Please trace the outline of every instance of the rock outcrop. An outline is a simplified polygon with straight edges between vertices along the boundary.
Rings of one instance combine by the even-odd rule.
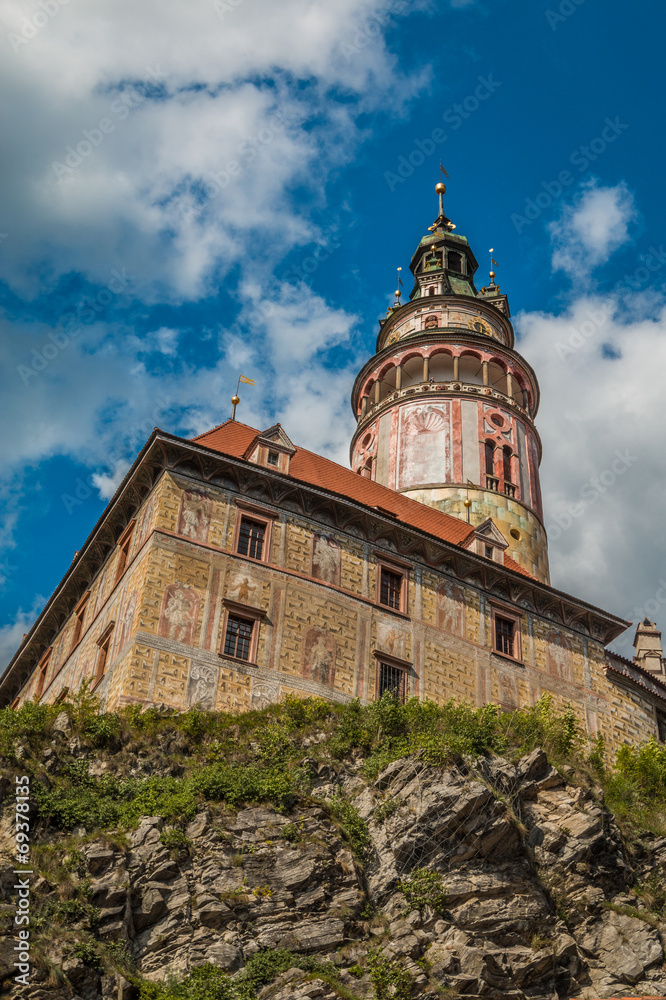
[[[642,859],[629,857],[599,789],[571,784],[538,749],[515,764],[497,757],[440,768],[413,757],[391,763],[373,782],[363,779],[359,759],[338,765],[308,759],[311,789],[290,814],[266,805],[234,811],[215,805],[202,810],[182,832],[170,831],[160,817],[146,817],[126,836],[91,837],[80,830],[66,848],[76,860],[72,885],[85,883],[90,912],[74,912],[69,928],[48,933],[43,921],[30,986],[21,993],[30,1000],[130,1000],[138,995],[131,969],[108,975],[86,948],[71,949],[78,928],[92,926],[97,949],[132,958],[135,974],[155,982],[170,974],[181,977],[207,962],[237,977],[257,953],[268,948],[291,953],[291,964],[257,992],[261,1000],[335,1000],[341,987],[358,998],[408,995],[428,1000],[441,996],[550,998],[555,997],[666,996],[662,926],[633,888],[666,860],[666,842],[656,841]],[[13,865],[5,849],[0,970],[9,986],[14,958],[11,922]],[[329,802],[349,802],[367,833],[362,864]],[[42,911],[63,898],[63,889],[45,873],[33,889]],[[416,901],[405,888],[414,872],[436,873]],[[428,893],[436,883],[443,889],[438,898]],[[5,820],[3,846],[7,849],[9,830]]]

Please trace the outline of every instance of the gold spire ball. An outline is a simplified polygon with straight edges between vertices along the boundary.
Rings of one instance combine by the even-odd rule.
[[[436,184],[436,188],[435,189],[437,194],[440,195],[438,194],[444,195],[446,192],[446,185],[440,182]]]

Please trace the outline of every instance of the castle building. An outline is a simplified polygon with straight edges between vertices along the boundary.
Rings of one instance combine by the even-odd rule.
[[[295,445],[280,424],[261,431],[232,419],[190,441],[155,429],[0,680],[0,705],[18,706],[29,700],[62,701],[87,681],[108,711],[130,704],[240,711],[264,706],[290,693],[368,702],[391,690],[397,697],[494,703],[509,711],[551,694],[555,706],[573,705],[590,735],[602,734],[610,747],[666,734],[666,682],[659,630],[647,620],[637,627],[633,662],[605,649],[630,623],[551,587],[539,482],[541,446],[535,422],[540,395],[536,374],[516,350],[508,302],[493,279],[478,291],[473,280],[478,266],[470,246],[443,212],[443,185],[438,185],[439,213],[411,259],[415,287],[403,305],[400,293],[380,324],[376,353],[358,374],[351,396],[356,421],[349,469]]]

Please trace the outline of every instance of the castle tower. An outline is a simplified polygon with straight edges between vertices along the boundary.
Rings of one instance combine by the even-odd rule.
[[[477,291],[473,280],[478,264],[466,238],[457,234],[443,207],[444,184],[438,184],[439,215],[419,244],[410,264],[415,284],[407,302],[401,303],[400,290],[380,325],[376,352],[357,376],[352,392],[352,407],[358,423],[350,445],[353,471],[478,527],[492,521],[508,545],[506,552],[538,580],[549,583],[547,540],[543,524],[539,471],[542,445],[534,423],[539,401],[539,388],[535,372],[514,348],[515,339],[508,302],[490,271],[490,283]],[[494,559],[497,548],[490,545],[484,554]]]

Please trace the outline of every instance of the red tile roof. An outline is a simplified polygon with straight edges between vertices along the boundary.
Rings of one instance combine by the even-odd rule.
[[[365,478],[334,462],[300,447],[296,447],[296,451],[291,459],[289,475],[297,480],[344,496],[365,505],[395,514],[398,520],[453,544],[462,545],[470,534],[470,526],[465,522],[405,496],[389,488]],[[194,438],[195,442],[213,450],[238,458],[244,457],[253,441],[262,432],[236,421],[228,420],[217,427]],[[506,554],[504,561],[505,567],[533,579],[531,575]]]

